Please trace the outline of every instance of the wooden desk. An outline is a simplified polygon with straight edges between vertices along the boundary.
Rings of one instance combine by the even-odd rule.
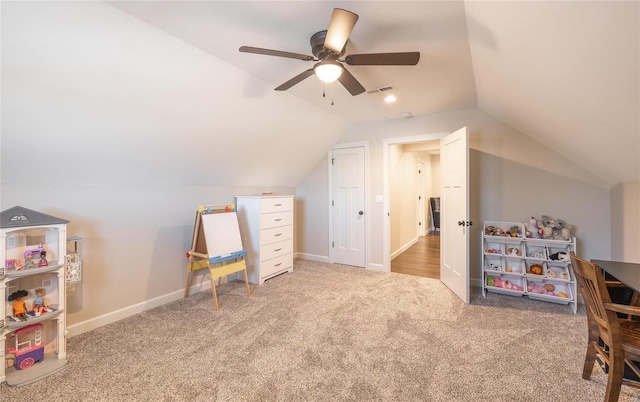
[[[590,260],[594,263],[598,265],[606,272],[633,290],[640,293],[640,264],[636,263],[632,263],[601,260]]]

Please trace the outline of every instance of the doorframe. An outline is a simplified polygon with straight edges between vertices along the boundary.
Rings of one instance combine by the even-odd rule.
[[[329,150],[327,159],[328,179],[328,198],[327,202],[329,221],[329,228],[328,232],[329,236],[327,244],[329,249],[329,263],[335,263],[335,257],[334,248],[330,246],[334,235],[334,225],[333,212],[331,202],[333,199],[333,181],[332,158],[333,151],[341,149],[363,147],[364,149],[364,183],[365,223],[364,233],[365,237],[365,269],[370,269],[369,264],[370,237],[368,229],[370,226],[370,213],[369,176],[369,141],[359,141],[336,144]]]
[[[428,234],[426,228],[426,220],[428,219],[426,215],[425,186],[425,178],[424,174],[426,163],[421,159],[417,157],[416,164],[416,171],[420,171],[417,175],[421,179],[419,183],[417,183],[417,197],[419,197],[418,206],[418,219],[419,223],[417,225],[417,236],[420,237],[424,236]],[[421,172],[419,166],[422,166]]]
[[[404,137],[387,138],[383,140],[383,214],[382,218],[383,222],[383,265],[382,270],[385,272],[390,272],[390,218],[390,200],[389,165],[389,149],[391,145],[410,144],[430,141],[439,140],[449,134],[449,132],[428,134]]]

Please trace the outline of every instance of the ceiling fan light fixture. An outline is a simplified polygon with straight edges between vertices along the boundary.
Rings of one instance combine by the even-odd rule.
[[[314,65],[314,71],[317,77],[322,81],[326,83],[330,83],[336,81],[341,75],[343,71],[343,67],[340,63],[333,61],[323,61]]]

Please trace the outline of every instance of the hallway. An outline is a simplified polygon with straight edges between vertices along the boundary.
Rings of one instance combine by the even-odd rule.
[[[435,234],[430,234],[418,238],[418,242],[412,246],[400,255],[391,261],[391,272],[399,273],[436,279],[440,279],[440,236],[438,232]]]

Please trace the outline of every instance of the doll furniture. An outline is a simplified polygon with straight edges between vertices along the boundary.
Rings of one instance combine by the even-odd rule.
[[[17,206],[0,213],[0,296],[3,306],[0,318],[0,361],[0,382],[5,381],[10,385],[21,385],[30,383],[60,370],[66,363],[66,288],[65,275],[66,237],[66,220]],[[27,307],[28,313],[25,321],[13,317],[13,308],[8,296],[20,290],[26,291],[27,295],[22,298]],[[15,264],[26,256],[37,262],[42,251],[46,251],[48,265],[30,268],[25,264]],[[44,289],[46,306],[37,317],[32,310],[37,289]]]

